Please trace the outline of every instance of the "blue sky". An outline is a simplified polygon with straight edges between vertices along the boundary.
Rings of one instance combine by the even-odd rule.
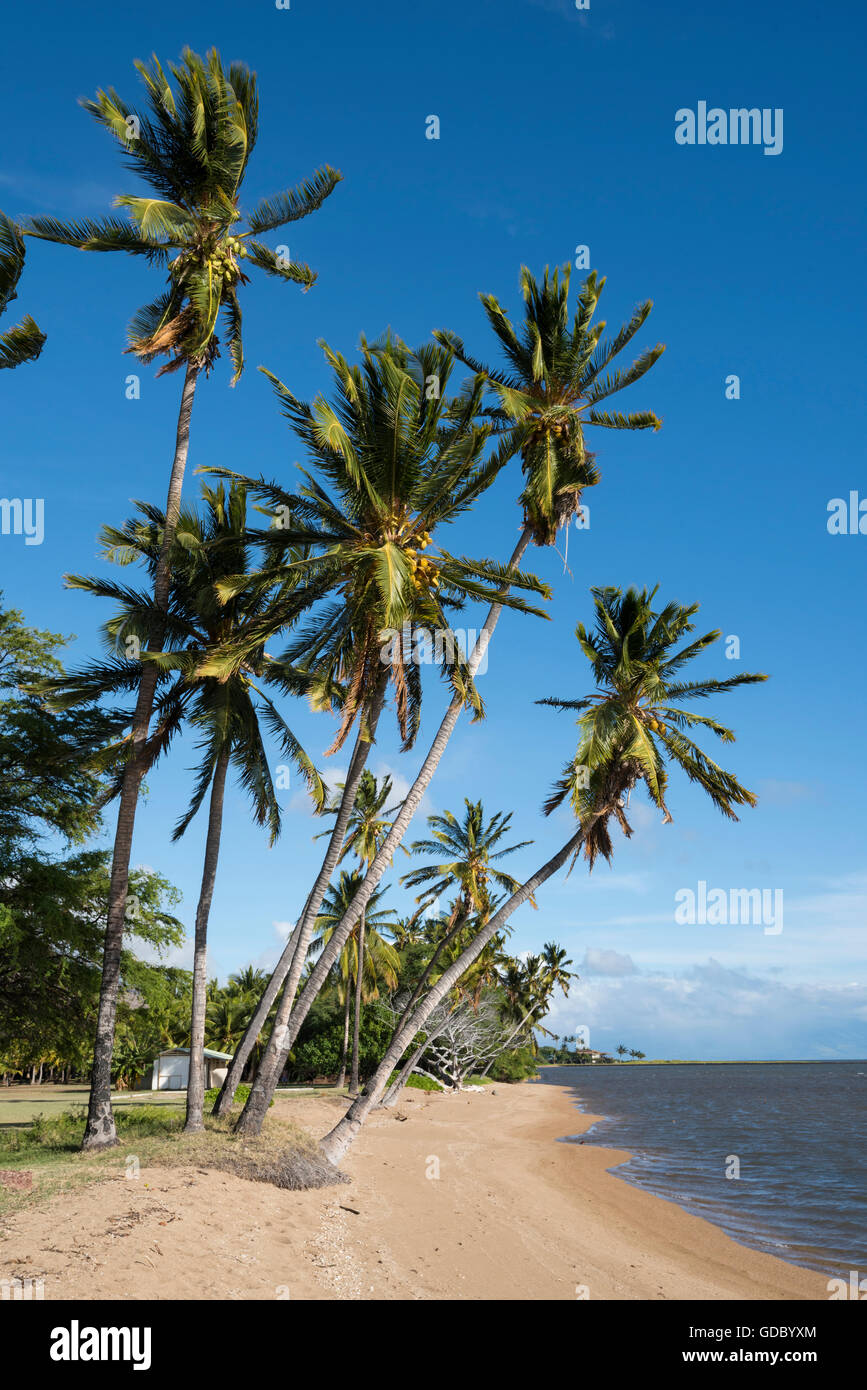
[[[665,341],[666,356],[622,402],[663,416],[660,434],[596,433],[603,482],[589,496],[591,529],[571,534],[568,555],[534,552],[532,566],[555,587],[551,623],[507,614],[497,632],[483,686],[487,723],[460,725],[424,809],[460,808],[465,795],[514,813],[515,838],[536,840],[510,867],[530,871],[568,832],[565,817],[543,820],[538,807],[574,742],[570,717],[533,706],[545,694],[584,694],[587,676],[572,630],[588,613],[590,584],[661,584],[661,597],[702,602],[701,623],[740,638],[740,663],[716,649],[708,670],[764,669],[773,680],[727,697],[718,711],[739,733],[728,763],[761,798],[737,826],[725,823],[689,784],[674,783],[671,826],[637,802],[634,840],[618,845],[615,864],[555,881],[514,920],[513,948],[530,951],[552,937],[567,947],[583,978],[551,1016],[560,1033],[586,1026],[596,1047],[623,1041],[652,1055],[724,1057],[864,1056],[867,995],[864,961],[864,577],[867,537],[828,535],[828,501],[867,488],[858,400],[863,331],[861,93],[864,19],[852,6],[735,1],[720,7],[596,0],[582,13],[567,0],[477,0],[472,6],[326,3],[156,3],[143,7],[89,6],[87,30],[75,8],[53,2],[5,17],[0,99],[6,136],[0,161],[0,204],[8,214],[102,215],[116,193],[136,188],[109,139],[75,104],[105,85],[137,101],[134,57],[176,58],[185,44],[245,61],[259,73],[261,134],[245,187],[249,203],[331,162],[346,178],[323,209],[279,238],[321,276],[309,295],[258,277],[244,299],[248,373],[234,391],[222,361],[196,401],[187,496],[199,486],[191,470],[209,461],[287,479],[301,454],[255,365],[265,363],[304,398],[328,385],[317,337],[347,352],[390,325],[411,343],[449,326],[483,359],[494,352],[476,295],[487,290],[518,313],[518,267],[562,263],[587,244],[592,265],[609,278],[599,312],[615,329],[640,298],[656,302],[639,344]],[[2,376],[2,494],[45,499],[45,542],[0,536],[0,584],[33,624],[77,635],[75,660],[94,650],[100,605],[62,587],[62,573],[96,569],[99,525],[124,519],[132,496],[164,502],[180,384],[123,356],[126,320],[155,290],[154,273],[141,263],[32,243],[16,310],[32,313],[49,337],[40,362]],[[270,852],[232,789],[211,930],[211,972],[222,976],[251,960],[270,964],[309,887],[317,826],[290,791],[283,840]],[[201,817],[176,847],[166,838],[189,787],[189,749],[180,748],[152,782],[138,821],[134,859],[161,869],[184,891],[183,920],[192,925],[205,826]],[[675,111],[699,105],[783,109],[784,150],[773,158],[756,146],[676,145]],[[767,935],[761,925],[676,925],[674,893],[703,881],[713,887],[783,889],[784,930]],[[448,540],[453,549],[505,559],[518,533],[516,464]],[[406,787],[444,709],[443,685],[430,678],[418,754],[400,755],[390,722],[371,763]],[[286,715],[317,758],[334,734],[328,720],[296,705]],[[140,371],[141,400],[124,399],[125,376]],[[439,115],[441,139],[425,139],[425,118]],[[725,399],[728,375],[740,376],[740,400]]]

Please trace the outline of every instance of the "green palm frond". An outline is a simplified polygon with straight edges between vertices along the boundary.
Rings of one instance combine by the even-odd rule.
[[[672,681],[669,676],[700,655],[722,635],[716,630],[683,642],[693,628],[698,605],[669,604],[660,610],[652,607],[656,591],[609,588],[594,589],[595,631],[578,624],[575,635],[590,663],[596,683],[596,693],[579,699],[546,698],[537,702],[578,713],[579,743],[574,757],[567,762],[543,807],[547,815],[568,799],[579,822],[586,829],[583,848],[591,864],[599,854],[610,858],[612,847],[609,822],[616,821],[627,836],[631,832],[625,810],[629,792],[643,782],[652,801],[671,819],[666,800],[669,764],[700,785],[723,815],[736,820],[736,806],[753,806],[757,798],[711,758],[684,731],[704,727],[726,743],[734,742],[734,732],[713,718],[680,709],[673,701],[702,699],[767,679],[762,673],[744,673],[722,680]]]
[[[604,324],[591,325],[603,283],[592,271],[579,291],[576,313],[569,324],[570,266],[552,272],[546,266],[541,283],[523,266],[520,273],[525,315],[520,330],[513,326],[505,310],[492,295],[480,295],[484,311],[508,364],[508,374],[498,372],[468,354],[458,336],[441,330],[434,336],[476,374],[475,381],[486,383],[496,404],[483,412],[502,437],[501,460],[520,454],[526,484],[520,499],[525,521],[537,545],[553,544],[559,530],[577,513],[583,492],[597,483],[600,475],[585,441],[584,428],[658,429],[661,421],[651,412],[636,412],[626,415],[595,411],[594,405],[644,377],[665,350],[661,344],[643,352],[626,371],[615,371],[600,381],[600,373],[632,339],[648,318],[651,302],[639,305],[626,325],[611,340],[602,340]]]

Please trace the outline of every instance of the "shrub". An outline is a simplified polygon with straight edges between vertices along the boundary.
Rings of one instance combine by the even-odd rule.
[[[251,1089],[250,1085],[245,1083],[239,1085],[236,1089],[233,1104],[241,1106],[245,1105],[249,1097]],[[216,1101],[219,1094],[219,1088],[214,1087],[207,1090],[204,1096],[204,1108],[205,1112],[211,1110]],[[275,1103],[272,1098],[269,1108]]]
[[[521,1081],[537,1074],[538,1068],[537,1060],[529,1046],[503,1052],[498,1056],[493,1064],[489,1073],[489,1078],[494,1081],[513,1083]]]
[[[444,1088],[434,1078],[420,1075],[416,1073],[411,1073],[404,1086],[429,1092],[441,1092]],[[389,1078],[388,1085],[390,1085],[397,1079],[399,1072],[395,1070]]]

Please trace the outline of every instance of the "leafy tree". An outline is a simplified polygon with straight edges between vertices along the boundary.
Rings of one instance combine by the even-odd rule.
[[[448,330],[434,334],[490,386],[498,405],[491,415],[505,430],[504,448],[510,455],[521,454],[525,488],[520,498],[526,530],[537,545],[553,545],[559,530],[577,513],[583,490],[600,480],[594,459],[585,446],[586,426],[634,430],[662,427],[653,411],[633,412],[627,415],[597,410],[598,404],[645,376],[665,350],[661,343],[641,353],[627,370],[601,374],[638,333],[652,310],[652,300],[638,305],[631,318],[612,339],[603,340],[604,322],[592,324],[605,279],[599,280],[594,270],[583,283],[571,325],[568,304],[571,268],[568,264],[551,274],[546,266],[541,286],[526,266],[520,269],[525,321],[517,331],[494,295],[480,295],[484,311],[508,365],[505,371],[485,366],[468,355],[462,341]]]

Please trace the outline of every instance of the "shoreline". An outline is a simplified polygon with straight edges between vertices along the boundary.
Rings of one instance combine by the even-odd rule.
[[[542,1300],[828,1299],[826,1276],[739,1244],[717,1226],[606,1171],[630,1156],[623,1151],[582,1144],[579,1137],[599,1118],[578,1110],[571,1089],[546,1083],[527,1083],[445,1096],[406,1089],[396,1109],[372,1116],[342,1165],[350,1183],[296,1193],[197,1167],[143,1168],[136,1183],[119,1175],[19,1210],[5,1219],[0,1257],[0,1278],[45,1278],[45,1299],[183,1299]],[[281,1113],[318,1137],[327,1131],[346,1106],[345,1098],[301,1095],[280,1100]],[[579,1136],[577,1143],[557,1143],[570,1134]]]
[[[703,1199],[697,1194],[688,1193],[681,1197],[665,1190],[664,1186],[643,1179],[643,1171],[639,1166],[630,1175],[620,1171],[631,1162],[640,1164],[642,1157],[641,1151],[612,1149],[607,1145],[588,1140],[593,1146],[620,1156],[608,1169],[610,1175],[633,1188],[659,1200],[672,1204],[686,1214],[715,1227],[741,1248],[757,1253],[766,1254],[791,1266],[819,1276],[823,1280],[842,1277],[842,1268],[824,1270],[775,1253],[767,1248],[774,1238],[771,1232],[748,1221],[741,1229],[737,1229],[730,1210],[722,1202],[715,1204],[706,1200],[706,1210],[699,1209]],[[615,1123],[614,1117],[582,1109],[583,1098],[572,1095],[577,1114],[588,1121],[586,1128],[577,1132],[589,1135],[601,1123]],[[570,1142],[569,1137],[564,1137],[564,1142]]]

